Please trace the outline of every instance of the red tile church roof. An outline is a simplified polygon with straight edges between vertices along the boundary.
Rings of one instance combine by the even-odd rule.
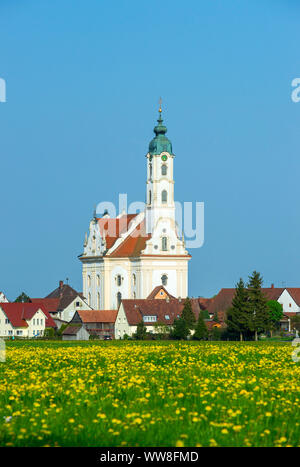
[[[151,238],[151,234],[146,234],[145,230],[145,221],[142,221],[133,231],[109,256],[114,257],[136,257],[141,255],[142,250],[144,250],[146,246],[146,242]]]
[[[129,215],[124,215],[119,218],[111,218],[105,217],[97,219],[101,235],[105,237],[107,249],[110,249],[121,235],[123,233],[127,231],[130,223],[138,214],[127,214]]]

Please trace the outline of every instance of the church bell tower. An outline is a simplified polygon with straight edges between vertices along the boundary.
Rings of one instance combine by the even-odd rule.
[[[166,126],[163,124],[161,103],[159,109],[158,125],[156,125],[154,129],[155,136],[149,144],[149,151],[147,155],[147,172],[146,195],[146,223],[147,233],[152,233],[160,218],[167,218],[175,222],[174,184],[173,169],[174,155],[172,151],[172,145],[170,141],[166,136],[167,130]]]

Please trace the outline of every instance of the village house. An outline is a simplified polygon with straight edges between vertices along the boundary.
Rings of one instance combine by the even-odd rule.
[[[58,320],[57,325],[59,328],[62,322],[69,322],[73,317],[76,311],[82,309],[92,309],[86,302],[82,294],[78,292],[70,286],[62,281],[59,281],[59,286],[52,292],[44,298],[31,298],[31,302],[38,304],[43,305],[51,315],[53,319]]]
[[[77,310],[69,324],[71,325],[75,325],[77,324],[84,327],[88,331],[89,335],[97,336],[99,339],[103,339],[108,338],[114,339],[115,335],[115,323],[118,310]]]
[[[116,319],[115,328],[115,339],[121,339],[126,335],[131,336],[136,332],[138,324],[143,320],[148,332],[153,333],[159,332],[158,325],[160,324],[165,325],[171,328],[175,319],[180,318],[184,305],[185,299],[173,297],[163,286],[157,286],[146,299],[122,299]],[[190,299],[193,311],[197,320],[201,310],[201,306],[198,299]],[[212,320],[208,319],[212,324]]]
[[[8,303],[9,301],[3,292],[0,291],[0,303]]]
[[[55,328],[55,324],[48,312],[41,306],[33,303],[0,303],[0,337],[15,337],[30,338],[43,336],[45,329],[50,327]]]

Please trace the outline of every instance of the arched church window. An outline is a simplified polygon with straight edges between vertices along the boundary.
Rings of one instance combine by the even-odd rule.
[[[149,177],[151,180],[152,176],[152,165],[150,162],[149,167]]]
[[[118,292],[117,295],[117,305],[119,308],[122,299],[122,295],[121,292]]]
[[[149,203],[150,205],[152,200],[151,191],[149,191],[149,192]]]
[[[164,164],[161,166],[161,174],[162,176],[166,176],[167,174],[167,166],[168,165]]]
[[[99,311],[100,307],[100,294],[98,291],[97,298],[97,308]]]
[[[88,296],[88,304],[91,305],[91,293],[89,293]]]
[[[136,276],[134,273],[132,277],[133,281],[133,285],[135,286],[136,284]]]
[[[98,273],[97,278],[97,285],[99,288],[100,284],[100,276]]]
[[[121,275],[117,275],[117,285],[120,286],[121,286],[122,280]]]
[[[163,190],[161,194],[162,203],[167,203],[167,191],[165,190]]]
[[[168,281],[168,278],[166,274],[164,274],[165,275],[162,275],[161,279],[163,287],[164,286],[166,286]]]
[[[88,277],[88,287],[91,287],[91,278],[89,274]]]
[[[167,237],[162,237],[162,249],[163,251],[167,251]]]

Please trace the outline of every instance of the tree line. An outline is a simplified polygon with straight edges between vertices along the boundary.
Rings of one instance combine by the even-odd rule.
[[[232,301],[232,305],[227,311],[227,315],[226,322],[229,333],[235,333],[239,334],[240,340],[253,337],[257,341],[259,333],[265,333],[270,332],[271,336],[273,331],[279,328],[280,322],[283,316],[283,312],[282,305],[274,300],[268,300],[263,293],[261,289],[263,280],[259,272],[254,271],[250,277],[247,285],[241,277],[237,284],[234,297]]]
[[[220,329],[214,327],[209,331],[204,320],[210,318],[206,310],[200,312],[197,321],[192,308],[191,300],[187,298],[184,303],[184,307],[180,318],[174,320],[173,327],[159,322],[155,324],[156,329],[151,338],[186,339],[191,338],[197,340],[205,340],[209,339],[214,340],[258,340],[258,336],[263,333],[268,334],[272,337],[273,332],[280,329],[280,322],[283,317],[283,310],[282,305],[275,300],[268,300],[262,290],[263,279],[259,272],[255,271],[249,276],[247,283],[240,279],[235,288],[235,293],[230,307],[225,312],[224,326]],[[134,336],[137,339],[145,339],[148,334],[146,325],[143,320],[137,325],[137,330]],[[299,315],[292,318],[292,327],[300,331],[300,312]],[[214,323],[219,323],[218,315],[216,312],[213,318]]]

